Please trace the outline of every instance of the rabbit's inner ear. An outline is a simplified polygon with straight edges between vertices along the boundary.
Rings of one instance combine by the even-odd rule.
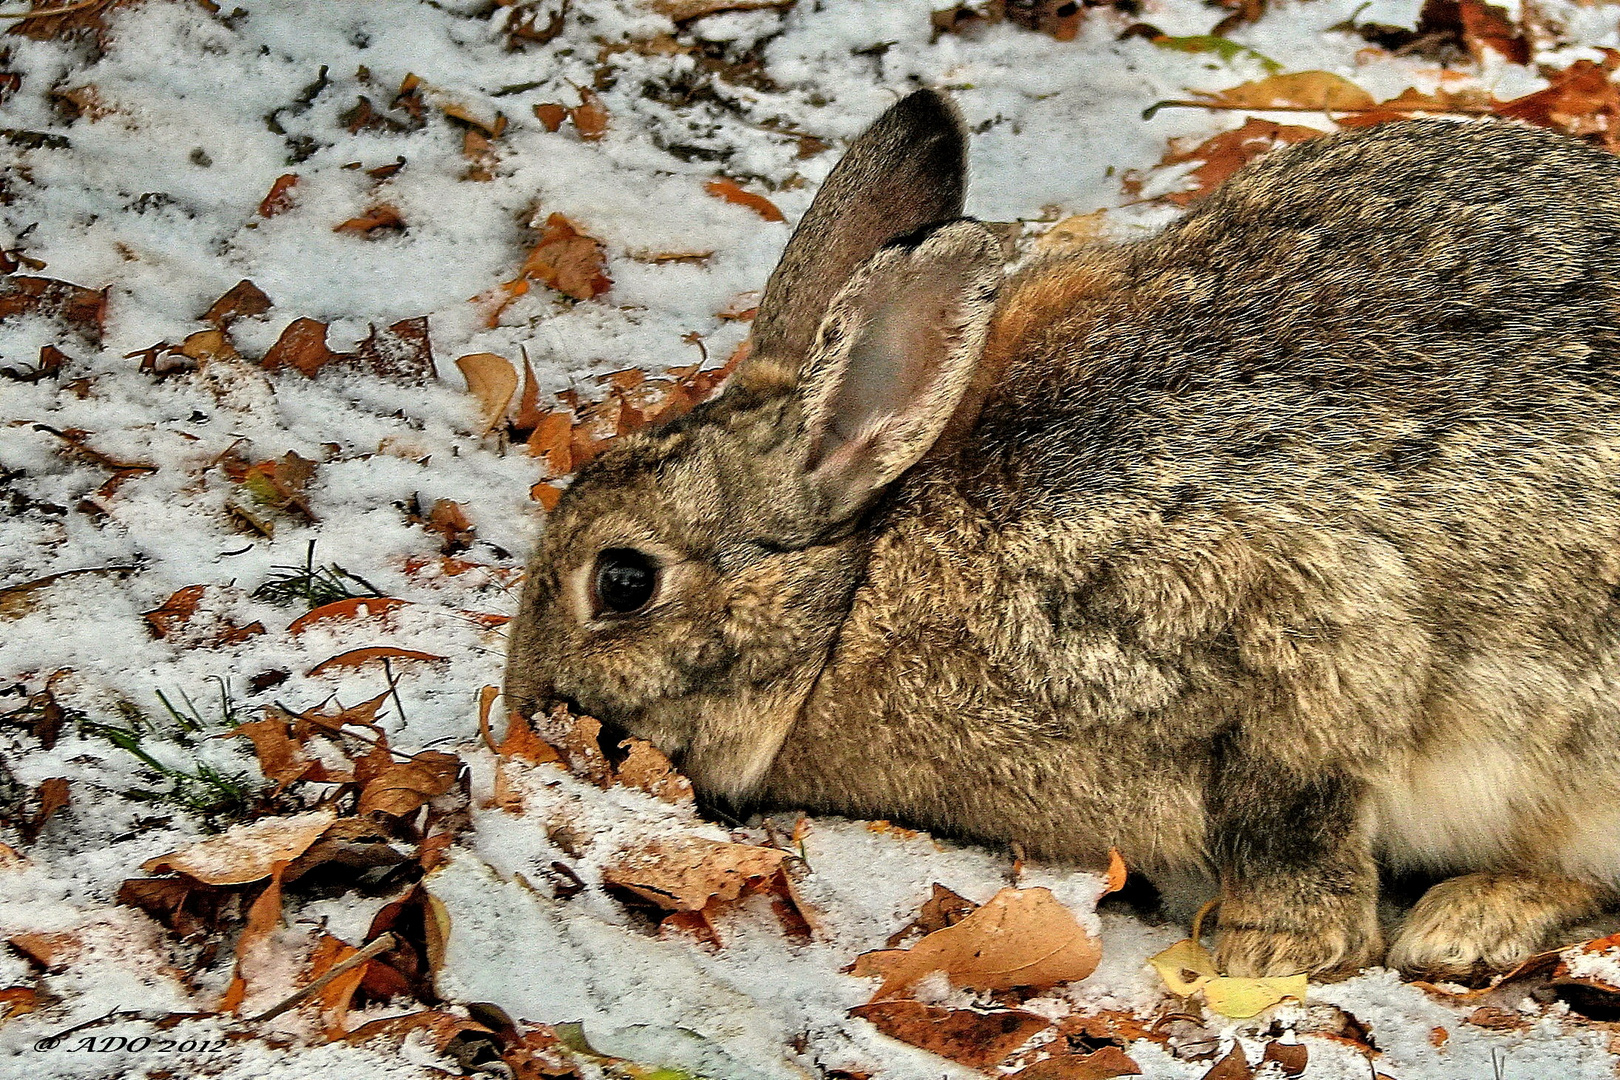
[[[915,248],[886,248],[858,272],[835,299],[821,327],[801,388],[810,443],[806,460],[813,482],[825,493],[835,518],[859,511],[881,489],[922,458],[938,438],[972,380],[982,350],[1000,274],[1000,246],[991,234],[977,222],[958,221],[937,229]]]
[[[939,92],[924,90],[912,94],[886,111],[851,147],[826,180],[797,227],[765,289],[752,330],[755,357],[803,358],[838,286],[893,237],[961,215],[966,177],[967,136],[955,107]]]

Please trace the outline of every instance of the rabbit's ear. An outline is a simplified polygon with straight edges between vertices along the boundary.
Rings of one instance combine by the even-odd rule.
[[[890,108],[853,144],[827,178],[795,230],[765,288],[751,332],[754,356],[797,364],[804,357],[833,295],[857,268],[889,240],[929,224],[955,218],[961,215],[966,174],[966,134],[954,105],[937,91],[916,91]]]
[[[917,462],[933,446],[971,385],[982,352],[1001,274],[1001,246],[994,236],[978,222],[962,219],[934,229],[913,246],[897,245],[881,250],[839,291],[820,327],[799,388],[809,441],[806,464],[835,521],[861,510],[877,492]]]

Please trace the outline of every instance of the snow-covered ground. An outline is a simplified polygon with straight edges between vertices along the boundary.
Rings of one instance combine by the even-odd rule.
[[[206,737],[276,701],[295,711],[392,692],[379,719],[396,748],[454,750],[471,768],[471,824],[427,881],[450,926],[436,991],[452,1006],[491,1001],[517,1021],[582,1024],[596,1051],[718,1078],[868,1076],[894,1080],[974,1074],[848,1016],[876,986],[843,970],[913,919],[936,881],[979,903],[1013,880],[1008,856],[857,822],[814,820],[800,827],[796,889],[818,922],[808,943],[787,935],[762,894],[721,915],[718,949],[683,934],[657,935],[602,886],[602,868],[651,837],[683,834],[769,845],[797,830],[792,816],[730,830],[637,790],[592,785],[552,765],[503,765],[507,798],[497,798],[496,755],[478,742],[478,689],[500,681],[503,615],[543,517],[529,491],[545,475],[540,459],[484,424],[453,360],[479,352],[532,363],[543,409],[562,391],[600,399],[606,372],[720,363],[745,338],[750,300],[843,144],[900,94],[921,84],[951,89],[974,133],[968,213],[1037,235],[1047,223],[1103,209],[1102,228],[1120,237],[1164,223],[1178,208],[1145,197],[1177,189],[1191,164],[1154,171],[1172,139],[1207,140],[1245,114],[1148,105],[1285,71],[1332,70],[1384,99],[1408,87],[1475,85],[1509,98],[1545,85],[1535,70],[1490,56],[1446,73],[1417,53],[1400,57],[1338,27],[1354,19],[1411,25],[1417,12],[1402,0],[1282,2],[1228,36],[1250,52],[1184,52],[1123,31],[1141,21],[1174,38],[1207,34],[1228,10],[1182,0],[1090,9],[1067,42],[1005,22],[936,34],[932,0],[814,0],[675,23],[649,0],[371,0],[365,4],[151,0],[101,11],[101,33],[2,39],[0,247],[18,271],[107,292],[102,328],[0,297],[0,367],[26,373],[49,345],[64,354],[60,372],[31,381],[0,375],[0,714],[0,813],[0,939],[64,933],[76,944],[55,963],[0,945],[0,988],[30,988],[33,1011],[0,1012],[0,1076],[383,1076],[455,1068],[426,1045],[321,1043],[315,1023],[295,1010],[261,1027],[205,1016],[174,1029],[205,1051],[35,1049],[36,1040],[115,1010],[180,1013],[212,1011],[233,972],[231,949],[187,972],[194,956],[115,894],[143,863],[205,836],[213,819],[175,806],[175,791],[220,791],[171,773],[259,774],[247,739]],[[1608,1028],[1524,998],[1522,1023],[1492,1023],[1375,970],[1248,1021],[1184,1017],[1188,1036],[1129,1045],[1145,1075],[1197,1080],[1240,1034],[1249,1052],[1295,1028],[1310,1048],[1309,1077],[1369,1077],[1365,1039],[1324,1035],[1341,1011],[1370,1030],[1379,1072],[1401,1079],[1614,1076]],[[1122,913],[1094,914],[1099,878],[1027,866],[1016,883],[1049,886],[1103,942],[1099,970],[1021,1006],[1051,1019],[1102,1011],[1162,1020],[1180,1009],[1144,960],[1184,934]],[[425,317],[438,377],[406,378],[340,362],[312,377],[258,364],[296,318],[327,323],[330,349],[346,354],[377,329]],[[357,946],[391,894],[289,895],[272,962],[249,985],[248,1012],[302,986],[316,928]],[[602,243],[611,289],[580,301],[538,284],[500,304],[550,214]],[[411,602],[376,616],[289,627],[306,609],[253,595],[309,560],[348,572],[339,583]],[[1620,6],[1548,3],[1536,8],[1538,59],[1557,69],[1620,45]],[[209,306],[244,278],[269,297],[269,310],[230,322],[228,349],[198,338]],[[314,466],[297,501],[258,499],[243,470],[293,454]],[[573,120],[547,131],[535,104],[579,105],[587,87],[609,116],[599,139]],[[14,826],[49,779],[66,778],[70,801],[27,843]],[[422,651],[438,660],[313,668],[330,657],[370,645]],[[144,614],[200,584],[196,613],[162,637]],[[422,522],[440,499],[458,504],[475,535],[454,543]],[[704,190],[722,175],[780,207],[785,223]],[[69,715],[50,749],[30,730],[46,691]],[[134,732],[163,775],[107,735],[109,726]],[[88,1028],[99,1035],[154,1035],[148,1019]],[[545,30],[560,12],[560,32],[542,43],[511,33],[517,23]],[[387,206],[399,224],[337,229]],[[190,341],[203,358],[148,353]],[[159,694],[203,730],[186,734]],[[584,888],[558,886],[561,862]]]

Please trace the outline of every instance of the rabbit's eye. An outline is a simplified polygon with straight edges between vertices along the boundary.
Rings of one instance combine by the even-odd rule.
[[[634,549],[615,548],[602,551],[598,556],[592,582],[592,606],[596,615],[607,613],[630,614],[640,611],[650,603],[655,593],[658,579],[658,567],[650,557]]]

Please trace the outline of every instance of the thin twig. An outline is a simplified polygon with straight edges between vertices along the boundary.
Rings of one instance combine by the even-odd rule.
[[[399,714],[402,727],[407,721],[404,707],[397,690],[397,682],[391,670],[388,657],[384,656],[382,661],[388,686]]]
[[[1401,106],[1389,102],[1361,107],[1342,107],[1283,105],[1231,104],[1217,102],[1178,100],[1167,100],[1154,103],[1147,111],[1145,118],[1163,108],[1176,107],[1199,108],[1214,111],[1234,111],[1304,113],[1357,115],[1383,113],[1402,115],[1419,113],[1440,116],[1497,116],[1496,109],[1490,106],[1474,106],[1458,105],[1447,107]]]
[[[289,996],[271,1008],[248,1019],[252,1023],[264,1023],[282,1014],[317,992],[345,973],[396,945],[395,937],[389,932],[385,932],[352,956],[337,965],[318,979]]]

